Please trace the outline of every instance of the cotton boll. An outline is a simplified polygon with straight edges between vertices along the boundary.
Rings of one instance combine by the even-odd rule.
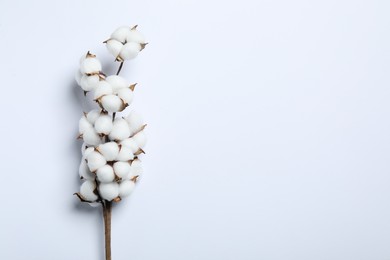
[[[83,179],[93,180],[95,178],[94,174],[90,171],[87,164],[85,160],[82,160],[79,167],[79,176]]]
[[[105,157],[106,161],[111,161],[115,160],[119,153],[119,147],[117,143],[115,142],[107,142],[109,143],[100,144],[97,148],[98,152],[99,152]]]
[[[117,161],[128,161],[133,159],[134,157],[134,155],[131,149],[125,146],[122,146],[116,158]]]
[[[81,79],[83,75],[80,71],[81,70],[78,70],[75,75],[75,79],[78,85],[80,85]]]
[[[111,39],[106,42],[106,46],[109,52],[115,57],[117,57],[119,54],[123,46],[122,42],[119,41],[114,39]]]
[[[144,148],[146,144],[147,140],[147,138],[144,131],[141,131],[139,132],[132,137],[137,144],[140,148]]]
[[[127,177],[130,171],[131,167],[129,162],[116,162],[113,164],[113,168],[115,173],[119,178],[123,178],[123,179]]]
[[[145,43],[145,37],[138,31],[134,29],[132,31],[131,29],[129,33],[128,33],[126,38],[127,42],[144,43]]]
[[[87,129],[92,129],[93,127],[91,123],[89,122],[85,116],[83,116],[79,121],[79,134],[83,134]]]
[[[101,82],[97,83],[94,93],[94,95],[93,99],[96,100],[105,95],[113,94],[113,90],[111,86],[108,82],[104,81],[99,81]]]
[[[119,195],[121,198],[129,196],[133,191],[135,187],[135,183],[133,181],[127,180],[123,180],[119,185]]]
[[[112,166],[106,164],[98,169],[97,168],[96,175],[98,180],[103,183],[106,183],[114,181],[115,177],[114,171]]]
[[[80,84],[79,84],[81,88],[85,91],[91,91],[95,89],[99,80],[100,80],[98,75],[90,75],[92,76],[83,75],[80,80]]]
[[[91,172],[94,172],[99,168],[105,165],[106,163],[106,161],[103,155],[102,155],[98,152],[97,151],[93,151],[86,157],[88,165],[89,168]]]
[[[125,42],[128,34],[129,34],[130,30],[130,27],[128,26],[122,26],[118,28],[111,34],[111,39],[114,39],[121,42]]]
[[[141,175],[143,171],[141,161],[137,159],[135,160],[133,160],[131,164],[130,171],[128,177],[130,179]]]
[[[121,145],[126,147],[130,149],[132,152],[133,153],[137,152],[139,150],[139,146],[138,145],[134,140],[133,138],[129,138],[125,139],[120,143]]]
[[[135,133],[136,132],[144,125],[142,117],[137,113],[133,111],[126,117],[126,121],[128,122],[131,134]]]
[[[94,147],[88,147],[88,149],[87,147],[83,153],[82,151],[82,159],[85,160],[90,153],[96,150],[95,149]]]
[[[98,197],[94,192],[96,188],[96,186],[95,182],[91,180],[87,180],[81,185],[80,190],[80,195],[86,200],[92,202],[96,201],[98,198]]]
[[[129,42],[125,44],[122,49],[119,56],[123,59],[125,60],[129,60],[133,59],[137,56],[141,49],[141,45],[138,43],[133,42]]]
[[[96,58],[91,57],[83,60],[80,65],[80,69],[81,73],[85,74],[98,73],[102,68],[100,61]]]
[[[127,82],[124,78],[117,75],[113,75],[109,76],[105,79],[111,86],[115,94],[118,90],[122,88],[126,88],[128,87],[128,83]]]
[[[104,109],[109,112],[119,112],[123,110],[124,104],[123,106],[123,101],[116,95],[106,95],[101,98],[101,104]]]
[[[132,102],[133,98],[133,91],[129,88],[121,88],[123,89],[119,89],[117,93],[118,93],[119,99],[120,97],[125,104],[130,104]]]
[[[90,145],[95,146],[101,143],[101,138],[95,130],[94,128],[89,128],[91,129],[86,129],[83,134],[83,139],[86,144]]]
[[[86,117],[88,121],[92,124],[94,124],[97,119],[98,119],[101,114],[101,110],[95,109],[91,110],[91,111],[87,113]]]
[[[123,140],[129,137],[130,136],[130,132],[128,124],[125,119],[121,118],[116,118],[113,124],[113,127],[109,135],[109,138],[112,140]]]
[[[109,182],[111,183],[101,183],[99,186],[99,192],[102,198],[106,200],[111,201],[119,196],[119,187],[118,183],[114,182]]]
[[[108,135],[112,129],[113,126],[112,117],[107,114],[103,114],[98,117],[99,118],[95,121],[95,125],[94,126],[97,133],[102,134]]]

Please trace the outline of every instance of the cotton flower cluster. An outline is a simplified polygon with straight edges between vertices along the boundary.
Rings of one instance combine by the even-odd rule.
[[[76,79],[81,88],[86,92],[92,91],[92,97],[99,105],[101,109],[95,109],[83,115],[79,122],[79,138],[83,139],[82,152],[82,159],[79,169],[79,174],[83,182],[80,188],[80,192],[76,194],[80,199],[93,205],[98,202],[107,201],[118,201],[131,194],[138,178],[142,172],[140,157],[144,152],[144,147],[146,143],[145,126],[141,116],[133,111],[124,117],[116,117],[116,112],[122,111],[132,103],[135,84],[129,85],[124,78],[117,75],[106,76],[102,71],[102,66],[97,57],[89,52],[80,59],[80,69],[77,75]],[[110,41],[119,41],[123,49],[115,56],[122,62],[129,57],[126,46],[130,43],[137,43],[142,48],[143,37],[135,28],[121,27],[112,34]]]

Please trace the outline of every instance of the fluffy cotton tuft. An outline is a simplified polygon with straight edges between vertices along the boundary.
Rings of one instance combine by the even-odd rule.
[[[94,126],[97,133],[102,134],[108,135],[112,129],[113,126],[112,117],[107,114],[103,114],[99,116],[99,117],[96,121]]]
[[[115,160],[118,156],[119,152],[119,147],[117,143],[115,142],[107,142],[109,143],[100,144],[97,149],[104,157],[106,160],[107,161],[111,161]]]
[[[86,157],[88,165],[89,168],[91,172],[94,172],[99,168],[105,165],[106,164],[106,160],[103,155],[96,151],[93,151]]]
[[[132,153],[134,153],[138,151],[139,150],[139,146],[138,145],[134,140],[133,138],[128,138],[124,140],[119,143],[123,146],[127,147],[127,148],[131,149]]]
[[[114,39],[120,42],[125,42],[128,35],[130,31],[130,27],[128,26],[122,26],[118,28],[111,34],[111,39]]]
[[[130,130],[131,134],[135,133],[135,132],[139,131],[140,128],[144,125],[142,117],[137,113],[133,111],[125,118],[129,125]]]
[[[118,94],[119,98],[121,98],[124,103],[128,105],[131,104],[131,103],[133,99],[133,91],[129,88],[123,88],[118,90]]]
[[[118,183],[114,182],[109,182],[111,183],[101,183],[99,186],[99,192],[102,198],[106,200],[111,201],[119,196],[119,187]]]
[[[92,202],[96,201],[98,198],[98,197],[94,192],[96,188],[96,185],[94,181],[88,180],[84,182],[83,183],[80,188],[80,195],[86,200]]]
[[[100,80],[98,75],[90,75],[92,76],[83,75],[81,79],[79,84],[81,88],[85,91],[91,91],[95,89],[99,81]]]
[[[129,30],[131,31],[127,34],[126,41],[128,42],[143,43],[145,43],[145,38],[142,33],[141,34],[138,30],[132,29],[134,30]]]
[[[109,76],[105,79],[111,86],[114,92],[122,88],[124,88],[128,87],[128,83],[127,82],[124,78],[117,75],[113,75]]]
[[[106,95],[101,98],[101,104],[104,109],[108,112],[119,112],[123,110],[123,101],[116,95]]]
[[[89,122],[85,116],[83,116],[79,121],[79,134],[83,134],[87,129],[92,129],[93,127],[91,123]]]
[[[98,169],[97,168],[96,175],[98,180],[102,183],[106,183],[114,181],[115,177],[114,171],[112,166],[106,164]]]
[[[111,39],[106,42],[106,46],[109,52],[115,57],[116,57],[120,54],[121,48],[122,50],[123,45],[120,41],[113,39]]]
[[[85,160],[90,153],[94,151],[94,147],[89,147],[85,149],[82,153],[82,159]]]
[[[119,140],[117,141],[123,140],[129,137],[130,135],[129,125],[128,124],[125,119],[121,118],[116,118],[113,124],[113,126],[112,130],[109,135],[109,138],[112,140]]]
[[[123,180],[119,185],[119,195],[121,198],[129,196],[131,194],[135,187],[135,183],[133,181],[127,180]]]
[[[95,90],[93,99],[96,100],[105,95],[108,95],[113,94],[113,90],[111,86],[108,82],[104,81],[100,81],[97,85]]]
[[[90,145],[95,146],[101,143],[101,138],[95,130],[94,128],[89,128],[91,129],[86,129],[83,134],[83,139],[86,144]]]
[[[95,57],[88,57],[84,59],[83,58],[80,64],[80,69],[81,73],[85,74],[89,74],[96,73],[100,72],[102,68],[100,61]]]
[[[136,159],[132,161],[130,171],[128,177],[130,179],[141,175],[143,171],[141,161],[138,159]]]
[[[139,132],[133,136],[134,141],[135,141],[140,148],[144,148],[145,144],[146,146],[147,138],[144,131],[143,130]]]
[[[122,146],[116,158],[117,161],[128,161],[133,159],[134,157],[133,153],[131,149],[125,146]]]
[[[141,46],[139,43],[131,42],[127,42],[123,47],[119,55],[122,59],[126,60],[130,60],[136,58],[141,50]]]
[[[86,116],[88,121],[92,124],[94,124],[97,119],[98,119],[101,114],[101,110],[95,109],[88,112]]]
[[[87,164],[85,160],[82,160],[79,167],[79,174],[80,178],[89,180],[93,180],[95,178],[94,174],[90,171]]]
[[[130,171],[131,167],[129,162],[116,162],[115,164],[114,162],[113,168],[115,173],[118,177],[123,179],[127,177]]]

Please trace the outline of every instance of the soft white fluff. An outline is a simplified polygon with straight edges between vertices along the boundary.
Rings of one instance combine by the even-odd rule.
[[[109,182],[111,183],[101,183],[99,186],[99,192],[102,198],[106,200],[111,201],[119,196],[119,187],[118,183],[114,182]]]
[[[108,143],[100,144],[97,149],[104,157],[105,157],[106,161],[112,161],[116,159],[119,153],[119,147],[117,143],[115,142],[106,142]]]
[[[122,110],[123,106],[123,101],[116,95],[106,95],[101,98],[101,104],[106,111],[111,112],[118,112]]]
[[[114,171],[116,175],[120,178],[126,178],[128,175],[130,171],[131,167],[129,162],[115,162],[113,165]]]
[[[133,159],[134,157],[133,153],[131,149],[125,146],[122,146],[116,158],[117,161],[128,161]]]
[[[135,187],[135,183],[133,181],[127,180],[123,180],[119,185],[119,195],[121,198],[129,196],[133,191]]]
[[[136,58],[141,49],[141,45],[138,43],[133,42],[129,42],[125,44],[122,49],[119,56],[123,59],[126,60],[130,60]]]
[[[110,115],[106,114],[103,114],[99,116],[99,118],[95,121],[95,125],[94,126],[97,133],[102,134],[108,135],[112,129],[113,125],[112,118]]]
[[[86,157],[88,165],[89,168],[91,172],[94,172],[99,168],[105,165],[106,163],[106,161],[103,155],[102,155],[98,152],[97,151],[93,151]]]
[[[130,132],[128,124],[125,119],[121,118],[116,118],[113,124],[113,127],[109,135],[109,138],[112,140],[116,140],[118,141],[123,140],[129,137],[130,136]]]
[[[145,38],[138,30],[134,29],[132,30],[128,33],[126,38],[127,42],[144,43],[145,43]]]
[[[130,130],[131,134],[135,133],[136,132],[144,125],[142,117],[137,113],[133,111],[125,118],[129,125]]]
[[[93,180],[95,178],[94,174],[90,171],[87,164],[85,160],[82,160],[79,167],[79,176],[84,179]]]
[[[126,139],[120,142],[122,146],[129,147],[127,148],[131,149],[132,153],[134,153],[138,151],[139,150],[139,146],[138,145],[134,140],[133,138],[126,138]]]
[[[128,26],[122,26],[118,28],[111,34],[111,39],[114,39],[121,42],[125,42],[126,40],[126,38],[129,33],[131,28]]]
[[[94,73],[98,73],[102,68],[100,61],[95,57],[88,57],[82,61],[80,65],[80,69],[81,73],[87,74]]]
[[[99,80],[99,76],[97,75],[90,75],[92,76],[83,75],[81,79],[80,80],[80,84],[79,84],[81,88],[85,91],[91,91],[95,89]]]
[[[83,75],[80,71],[81,70],[78,70],[75,75],[75,79],[78,85],[80,85],[81,79]]]
[[[115,57],[117,57],[119,54],[123,46],[123,45],[120,41],[113,39],[111,39],[106,42],[106,46],[109,52]]]
[[[95,151],[94,147],[89,147],[85,149],[83,153],[82,151],[82,159],[85,160],[90,153],[94,151]]]
[[[95,91],[94,90],[94,95],[93,99],[96,100],[105,95],[113,94],[113,90],[111,86],[108,82],[104,81],[100,81],[97,85]]]
[[[94,128],[89,128],[91,129],[86,129],[83,134],[83,139],[86,144],[90,145],[95,146],[101,143],[101,138],[95,130]]]
[[[126,80],[122,77],[116,75],[113,75],[109,76],[105,79],[111,86],[114,92],[116,93],[116,91],[122,88],[124,88],[128,87],[128,84]]]
[[[133,91],[129,88],[123,88],[116,91],[118,92],[118,96],[122,99],[125,104],[131,104],[131,103],[133,99]]]
[[[93,128],[92,124],[89,122],[85,116],[83,116],[79,121],[79,134],[83,134],[87,129],[89,129]]]
[[[147,138],[144,131],[143,130],[139,132],[132,137],[137,144],[140,148],[144,148],[146,144],[147,140]]]
[[[141,161],[138,159],[136,159],[132,161],[130,171],[128,177],[129,179],[133,178],[137,176],[141,176],[141,175],[143,171]]]
[[[92,124],[94,124],[97,119],[98,119],[101,114],[101,110],[98,109],[94,109],[89,112],[88,112],[86,116],[88,121]]]
[[[97,169],[96,173],[97,179],[100,181],[98,182],[106,183],[114,181],[115,177],[114,171],[112,166],[106,164],[98,169]]]
[[[80,188],[80,193],[83,198],[88,201],[93,202],[97,200],[98,198],[98,197],[94,192],[96,188],[96,186],[95,182],[91,180],[86,180],[88,181],[83,182]]]

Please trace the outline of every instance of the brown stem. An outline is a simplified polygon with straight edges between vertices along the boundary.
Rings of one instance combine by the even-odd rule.
[[[123,66],[124,62],[121,62],[120,64],[117,72],[116,75],[120,75],[119,74]]]
[[[103,204],[103,215],[104,221],[105,241],[105,250],[106,260],[111,260],[111,224],[112,206],[112,202],[108,201],[104,201]]]

